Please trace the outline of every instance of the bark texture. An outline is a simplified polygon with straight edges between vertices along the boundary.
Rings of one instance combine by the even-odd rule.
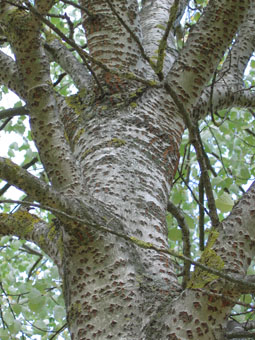
[[[173,340],[199,339],[204,340],[223,340],[228,315],[240,294],[237,279],[245,280],[248,267],[254,254],[254,214],[255,190],[253,186],[234,208],[230,216],[213,230],[200,262],[229,276],[224,278],[197,268],[187,288],[183,289],[177,278],[173,258],[168,252],[168,235],[165,217],[172,183],[178,165],[180,144],[186,126],[191,128],[207,113],[212,100],[214,108],[221,109],[235,105],[253,107],[254,95],[250,91],[235,92],[243,88],[242,77],[250,57],[254,50],[254,6],[250,0],[210,0],[197,24],[191,30],[183,49],[177,52],[173,27],[177,25],[176,15],[188,5],[188,1],[158,0],[144,0],[140,9],[136,0],[79,0],[87,49],[76,46],[76,54],[72,54],[61,40],[42,34],[43,25],[47,24],[46,13],[54,6],[54,1],[35,1],[34,7],[25,2],[19,7],[2,0],[0,4],[0,24],[15,56],[15,60],[0,52],[0,82],[10,88],[24,100],[29,113],[32,134],[49,181],[48,185],[8,160],[0,157],[0,177],[27,193],[33,200],[51,209],[57,218],[57,223],[49,225],[27,211],[7,216],[1,213],[0,226],[1,235],[12,234],[35,242],[51,257],[58,267],[63,280],[68,325],[72,339],[79,340],[103,339],[134,340],[166,339]],[[50,76],[50,61],[56,61],[72,78],[80,92],[65,99],[55,92]],[[211,98],[207,85],[234,38],[231,67],[227,57]],[[148,244],[152,244],[165,252],[149,249]],[[82,64],[77,57],[77,53],[83,60]],[[104,232],[101,227],[107,228],[110,232]],[[62,36],[72,46],[73,42]],[[168,24],[169,34],[165,35],[166,29]],[[230,282],[231,277],[237,281]]]

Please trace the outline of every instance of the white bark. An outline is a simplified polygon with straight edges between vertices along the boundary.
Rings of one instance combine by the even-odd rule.
[[[25,101],[29,109],[32,133],[45,169],[50,181],[49,187],[14,164],[0,158],[0,177],[31,195],[32,199],[48,206],[56,214],[58,227],[52,239],[51,227],[35,221],[30,215],[25,221],[33,220],[32,227],[22,236],[39,244],[55,261],[63,278],[68,324],[72,339],[84,340],[93,338],[126,340],[157,339],[185,340],[190,339],[222,339],[227,317],[241,290],[237,284],[222,278],[207,276],[197,269],[193,277],[201,279],[200,287],[193,281],[184,292],[177,279],[173,260],[170,255],[135,245],[128,237],[151,243],[165,251],[168,247],[167,232],[165,217],[171,186],[178,164],[181,139],[186,124],[195,122],[206,114],[211,101],[206,88],[224,54],[239,30],[239,35],[233,48],[234,62],[227,76],[242,90],[240,80],[254,47],[253,43],[248,43],[243,37],[253,22],[254,15],[245,20],[251,1],[211,0],[199,21],[192,30],[180,55],[175,52],[173,32],[169,32],[164,68],[157,73],[153,64],[149,65],[148,58],[154,55],[164,31],[156,25],[163,25],[169,20],[169,10],[175,1],[144,1],[140,15],[136,0],[112,1],[110,7],[108,1],[81,0],[80,4],[90,12],[83,13],[83,23],[90,53],[93,80],[87,90],[77,95],[78,105],[55,94],[50,78],[49,63],[41,36],[41,23],[35,13],[22,10],[17,14],[15,7],[1,0],[0,22],[15,54],[15,61],[0,53],[0,66],[7,69],[0,72],[0,81],[16,91]],[[212,234],[213,239],[204,254],[212,254],[219,263],[224,262],[223,272],[234,278],[245,278],[250,259],[254,256],[254,188],[252,187],[229,216]],[[252,91],[233,95],[220,81],[213,96],[213,106],[223,108],[236,104],[253,105],[254,101]],[[63,60],[62,47],[52,42],[53,56],[73,78],[79,88],[87,87],[88,70],[78,71],[82,66],[68,53],[68,60]],[[17,221],[12,229],[4,213],[0,227],[1,233],[9,232],[21,236]],[[50,9],[52,2],[36,1],[36,9],[44,14]],[[147,86],[133,80],[135,75],[148,79]],[[158,86],[148,81],[152,78],[160,82]],[[108,228],[111,232],[106,234],[99,226]],[[201,258],[202,263],[209,258]],[[231,89],[237,90],[232,83]]]

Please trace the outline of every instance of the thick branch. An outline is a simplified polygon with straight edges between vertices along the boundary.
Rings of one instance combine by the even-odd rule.
[[[49,64],[43,48],[40,36],[41,23],[35,15],[22,9],[18,9],[14,6],[10,6],[6,5],[0,18],[8,29],[6,32],[12,45],[13,50],[17,61],[17,65],[23,80],[23,84],[27,94],[26,99],[28,107],[31,113],[30,123],[35,142],[40,153],[41,160],[53,185],[60,191],[69,190],[69,193],[79,190],[80,176],[71,153],[70,146],[65,137],[64,128],[60,120],[58,110],[55,94],[51,82]]]
[[[138,37],[136,35],[125,22],[118,13],[115,9],[113,5],[112,5],[110,0],[106,0],[108,4],[112,11],[116,16],[120,23],[130,34],[130,35],[135,42],[136,42],[141,53],[141,55],[144,59],[146,61],[153,66],[154,66],[150,59],[146,54],[142,44]]]
[[[59,203],[56,194],[49,186],[49,185],[39,179],[31,174],[25,169],[19,166],[8,159],[0,157],[0,178],[8,182],[8,184],[12,185],[28,194],[33,200],[49,205],[53,207],[59,207]]]
[[[161,87],[161,85],[153,80],[148,80],[142,77],[138,76],[132,72],[127,72],[119,71],[115,68],[109,68],[105,62],[105,61],[101,62],[99,58],[95,58],[81,48],[71,39],[66,36],[56,27],[48,20],[42,16],[37,12],[33,6],[29,5],[28,8],[40,21],[44,23],[49,27],[60,37],[73,48],[79,55],[91,73],[95,80],[102,93],[100,94],[104,94],[103,90],[95,72],[90,66],[89,61],[94,65],[97,65],[101,69],[100,73],[105,73],[107,79],[105,80],[109,81],[109,75],[114,75],[116,81],[123,79],[140,82],[140,83],[144,84],[149,87]]]
[[[94,220],[90,218],[86,219],[83,219],[60,210],[51,207],[39,205],[39,204],[24,201],[10,200],[6,200],[0,200],[0,203],[14,203],[37,207],[50,211],[58,216],[61,216],[65,218],[65,220],[75,221],[99,231],[104,233],[108,233],[119,237],[130,242],[141,248],[154,250],[159,253],[168,254],[181,260],[186,261],[195,266],[199,269],[212,274],[217,278],[218,277],[225,280],[230,283],[235,284],[238,288],[238,293],[240,288],[243,290],[245,289],[250,291],[255,289],[255,283],[251,282],[250,280],[246,281],[242,279],[227,274],[220,270],[214,268],[185,256],[172,250],[160,247],[148,242],[145,242],[135,237],[126,235],[124,232],[124,226],[120,219],[113,216],[107,223],[105,218],[95,217]],[[90,209],[89,206],[84,209]],[[81,230],[81,233],[84,233],[84,230]],[[102,224],[102,220],[104,223]]]
[[[167,55],[167,44],[170,33],[170,32],[174,27],[175,26],[179,25],[181,19],[185,11],[188,1],[186,0],[174,0],[174,2],[172,6],[169,11],[169,16],[164,33],[159,43],[158,50],[157,66],[156,67],[158,75],[161,80],[163,79],[163,74],[162,74],[164,63],[165,55]]]
[[[251,339],[255,339],[255,332],[243,331],[237,331],[235,332],[236,331],[229,333],[226,334],[226,338],[229,339],[237,340],[238,339],[244,340],[244,339],[246,340]]]
[[[255,240],[255,182],[239,202],[233,209],[230,215],[222,222],[217,231],[213,230],[211,234],[206,248],[199,262],[200,265],[196,265],[191,287],[194,288],[184,291],[178,298],[173,301],[170,311],[167,305],[162,313],[162,322],[166,322],[170,325],[173,325],[171,329],[174,335],[177,326],[183,325],[182,321],[179,323],[175,313],[170,313],[174,309],[182,312],[186,315],[187,311],[192,311],[192,318],[199,320],[198,324],[208,324],[208,314],[216,322],[209,322],[210,326],[207,333],[203,337],[203,339],[222,339],[222,330],[218,326],[220,322],[222,327],[222,316],[227,316],[240,297],[241,291],[251,291],[255,285],[251,280],[245,278],[246,272],[255,252],[254,246]],[[199,266],[203,263],[210,263],[212,267],[222,266],[221,275],[208,275],[209,271],[205,271]],[[214,306],[220,306],[220,316],[218,321],[214,317],[218,314],[213,311]],[[187,333],[183,333],[183,339],[187,339]],[[228,279],[220,279],[227,274]]]
[[[169,21],[169,10],[173,5],[175,1],[173,0],[158,0],[154,1],[144,1],[142,9],[140,13],[140,17],[143,36],[143,44],[146,54],[156,63],[158,58],[159,48],[160,42],[163,42],[167,46],[166,55],[164,58],[164,64],[163,73],[169,70],[174,61],[177,56],[177,52],[175,46],[175,42],[173,32],[171,32],[164,38],[166,28],[166,25]],[[148,69],[148,74],[150,71],[150,76],[154,76],[150,69]]]
[[[215,245],[214,249],[224,262],[224,268],[225,272],[232,273],[241,277],[245,277],[248,268],[255,254],[254,244],[255,240],[255,181],[250,188],[234,207],[231,213],[222,223],[219,237]]]
[[[253,28],[255,24],[255,5],[253,2],[250,7],[247,19],[244,21],[240,27],[237,38],[226,59],[221,70],[215,78],[215,83],[209,88],[205,89],[194,110],[194,114],[197,119],[201,119],[211,111],[215,112],[218,110],[230,108],[234,106],[243,107],[254,107],[255,103],[255,93],[245,88],[243,79],[246,68],[255,49],[255,37]]]
[[[82,65],[72,53],[56,38],[45,43],[45,47],[46,51],[50,54],[51,58],[59,64],[73,80],[75,84],[79,90],[83,89],[87,87],[91,80],[91,76],[84,65]]]
[[[47,14],[53,5],[54,5],[55,1],[56,0],[36,0],[35,3],[35,7],[38,12],[43,15],[43,14]]]
[[[221,70],[218,77],[221,83],[225,81],[229,87],[233,86],[243,88],[243,78],[245,70],[255,49],[255,36],[254,32],[255,18],[255,3],[251,2],[246,20],[241,24],[236,38],[233,46],[229,52],[228,56],[225,61]]]
[[[33,165],[38,162],[38,158],[36,157],[34,157],[30,162],[25,164],[25,165],[22,166],[23,169],[27,169]],[[0,189],[0,196],[2,196],[11,186],[11,185],[7,183],[8,184],[4,185],[4,187]]]
[[[218,85],[216,84],[214,88],[213,93],[212,102],[210,102],[210,89],[208,88],[204,91],[201,97],[197,103],[193,114],[196,120],[205,117],[212,109],[215,113],[219,110],[226,109],[234,107],[250,108],[254,108],[255,104],[255,92],[254,88],[246,89],[245,88],[236,90],[225,85]]]
[[[107,2],[98,1],[80,0],[79,4],[86,8],[89,8],[94,17],[92,18],[84,14],[83,27],[84,25],[90,55],[105,64],[106,67],[115,70],[121,69],[125,72],[129,71],[132,72],[136,69],[138,59],[141,55],[137,42],[132,37],[114,13]],[[136,0],[126,1],[122,1],[120,2],[115,0],[110,2],[113,9],[121,18],[125,23],[136,35],[139,39],[140,35],[137,12],[138,14],[138,5]],[[93,69],[101,81],[107,81],[110,75],[105,74],[105,71],[96,65],[93,65]]]
[[[24,87],[20,78],[15,61],[10,57],[0,50],[0,66],[1,70],[0,77],[0,83],[1,85],[5,85],[7,87],[15,93],[22,98],[24,98],[25,94]]]
[[[59,248],[61,240],[61,230],[55,227],[50,225],[36,216],[26,211],[19,211],[13,214],[0,214],[0,235],[14,235],[23,239],[34,242],[36,244],[56,263],[60,269],[61,267],[61,261],[62,263],[61,255],[59,252]],[[54,227],[54,234],[52,231]]]
[[[217,0],[215,1],[210,1],[200,19],[191,31],[184,47],[178,59],[173,66],[167,78],[168,87],[172,88],[186,107],[192,107],[197,101],[223,56],[227,48],[231,43],[240,25],[245,19],[249,6],[250,0],[240,1]]]

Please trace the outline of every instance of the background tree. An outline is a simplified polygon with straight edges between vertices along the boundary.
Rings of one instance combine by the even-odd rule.
[[[2,132],[21,134],[22,142],[13,139],[8,152],[9,158],[0,157],[0,177],[3,181],[0,222],[1,243],[0,286],[1,292],[0,318],[2,323],[0,339],[36,339],[35,333],[43,339],[69,338],[67,325],[72,339],[221,339],[254,337],[254,313],[252,298],[255,288],[252,263],[255,247],[255,188],[253,184],[245,194],[246,185],[254,176],[254,88],[255,6],[250,0],[198,0],[194,1],[144,0],[16,1],[0,0],[0,79],[3,95],[12,90],[20,99],[13,108],[1,110]],[[12,185],[22,191],[21,201],[8,200],[8,190]],[[10,160],[19,154],[20,166]]]

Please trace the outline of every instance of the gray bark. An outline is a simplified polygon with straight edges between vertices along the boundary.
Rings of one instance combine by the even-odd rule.
[[[168,38],[164,67],[157,72],[157,67],[148,61],[155,53],[164,32],[157,26],[167,24],[170,8],[178,3],[171,0],[159,1],[144,1],[140,13],[136,0],[111,1],[115,14],[107,1],[81,0],[79,4],[90,11],[82,13],[93,73],[90,77],[86,70],[81,78],[78,70],[83,67],[73,55],[64,60],[61,47],[52,42],[50,54],[68,72],[73,73],[73,79],[82,91],[75,97],[64,99],[54,93],[50,79],[49,60],[40,34],[41,22],[33,11],[22,11],[23,15],[15,15],[15,6],[1,0],[0,22],[15,54],[15,61],[1,53],[0,65],[6,69],[0,72],[0,81],[14,90],[24,99],[29,110],[31,129],[45,170],[50,181],[48,186],[4,159],[0,159],[0,177],[24,191],[35,201],[52,209],[58,220],[56,229],[28,217],[23,221],[29,227],[21,234],[17,214],[11,221],[1,216],[1,234],[10,233],[35,241],[56,262],[63,280],[68,325],[72,339],[85,340],[91,339],[146,340],[159,339],[184,340],[188,339],[219,340],[224,339],[226,322],[232,307],[240,295],[240,286],[223,278],[209,278],[197,268],[191,285],[183,290],[177,279],[173,258],[169,254],[136,246],[132,238],[155,245],[163,250],[168,250],[167,228],[165,218],[172,183],[178,164],[181,139],[189,120],[196,122],[207,113],[204,108],[209,106],[208,94],[205,89],[229,45],[238,32],[242,40],[247,25],[251,25],[251,18],[246,20],[251,1],[210,1],[199,21],[192,30],[182,51],[177,53],[172,26]],[[224,260],[224,273],[234,278],[245,279],[248,266],[254,254],[254,186],[234,208],[231,214],[212,234],[213,240],[209,247],[213,258]],[[255,46],[250,43],[246,54],[237,40],[233,48],[235,62],[227,75],[240,89],[240,78]],[[232,98],[220,82],[212,102],[218,107],[228,107],[242,100],[232,93]],[[53,4],[41,0],[36,10],[45,14]],[[249,93],[243,106],[251,106],[254,102],[253,93]],[[241,51],[242,63],[238,64],[238,51]],[[107,227],[111,232],[105,233],[98,227]],[[121,17],[130,31],[121,23]]]

